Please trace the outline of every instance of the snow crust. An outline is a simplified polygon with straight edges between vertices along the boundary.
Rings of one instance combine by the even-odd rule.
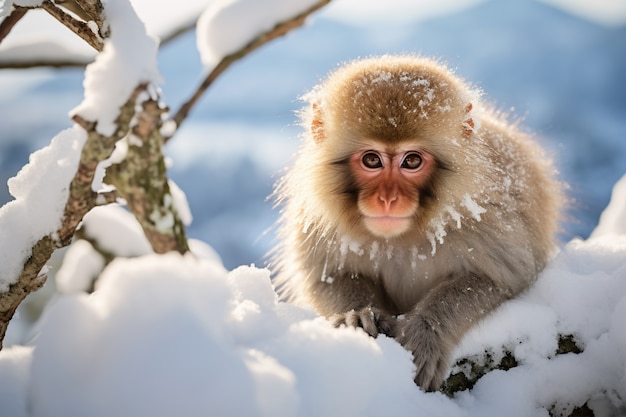
[[[60,225],[69,190],[69,185],[77,169],[81,150],[86,138],[86,132],[77,125],[58,134],[49,145],[31,154],[28,164],[21,169],[19,173],[8,181],[9,191],[15,199],[0,208],[0,280],[0,292],[7,291],[10,284],[16,282],[23,265],[31,253],[31,247],[41,238],[57,231]]]
[[[200,17],[197,24],[197,46],[205,69],[210,70],[224,57],[238,50],[254,39],[258,35],[265,31],[270,29],[278,23],[298,14],[315,4],[317,0],[216,0],[210,4]]]

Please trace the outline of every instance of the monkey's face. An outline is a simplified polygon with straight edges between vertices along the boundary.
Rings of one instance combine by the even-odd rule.
[[[434,157],[425,149],[415,144],[408,143],[392,146],[386,146],[376,142],[372,142],[355,152],[350,158],[350,168],[358,190],[357,203],[358,211],[367,230],[375,236],[387,239],[401,235],[411,229],[419,215],[420,199],[420,194],[429,182],[436,165]]]

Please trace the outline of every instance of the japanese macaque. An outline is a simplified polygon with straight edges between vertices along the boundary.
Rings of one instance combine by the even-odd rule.
[[[554,248],[561,198],[560,184],[553,178],[553,167],[540,148],[524,133],[481,103],[481,94],[435,61],[415,56],[385,56],[353,62],[337,70],[305,97],[308,104],[301,114],[306,131],[302,147],[294,165],[278,185],[275,193],[282,207],[275,284],[287,300],[311,305],[334,324],[361,327],[374,338],[381,333],[393,337],[413,354],[416,369],[415,382],[425,390],[438,390],[449,371],[452,352],[467,330],[505,301],[527,288],[545,266]]]

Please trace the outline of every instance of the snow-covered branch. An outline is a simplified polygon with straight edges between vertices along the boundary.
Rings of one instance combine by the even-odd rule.
[[[80,13],[79,15],[87,20],[84,21],[76,18],[62,10],[62,8],[58,6],[50,0],[45,0],[40,6],[60,22],[71,30],[84,40],[97,51],[101,51],[104,45],[103,36],[109,36],[109,28],[105,25],[102,13],[103,9],[99,0],[92,2],[91,7],[82,7],[78,4],[72,1],[62,3],[65,5],[73,5],[72,10]],[[89,22],[94,22],[98,29],[99,35],[97,35],[89,24]],[[85,2],[86,5],[91,2]]]
[[[162,111],[152,84],[158,77],[156,66],[156,42],[146,34],[141,23],[128,3],[119,2],[108,5],[107,14],[113,24],[112,35],[104,46],[103,51],[87,69],[85,79],[85,100],[73,112],[76,125],[58,135],[50,146],[32,155],[30,162],[9,184],[9,190],[16,199],[0,208],[0,225],[5,233],[0,238],[0,252],[3,257],[0,263],[0,348],[9,322],[18,306],[29,293],[39,288],[46,279],[45,266],[55,250],[70,244],[83,217],[94,207],[113,200],[119,194],[129,202],[129,207],[146,231],[146,235],[157,253],[172,250],[186,252],[187,246],[184,229],[173,205],[165,172],[159,131]],[[98,174],[105,163],[112,164],[110,157],[121,140],[140,140],[143,145],[119,160],[107,179],[119,186],[116,195],[98,183]]]
[[[54,251],[71,243],[84,216],[94,207],[122,200],[139,223],[152,249],[157,253],[173,251],[184,253],[189,250],[183,222],[178,212],[174,190],[170,190],[162,149],[163,142],[162,121],[167,108],[159,102],[158,90],[154,85],[161,80],[156,65],[157,41],[146,33],[145,28],[128,1],[106,3],[106,14],[99,0],[53,2],[45,0],[40,6],[100,52],[85,72],[85,96],[83,102],[72,111],[75,126],[59,134],[48,147],[34,154],[29,164],[9,184],[9,189],[16,199],[0,209],[0,228],[7,232],[0,236],[0,348],[9,322],[22,300],[46,281],[45,266]],[[304,0],[288,10],[289,19],[282,16],[263,21],[271,23],[267,31],[258,30],[242,48],[225,56],[186,105],[175,115],[176,125],[182,122],[195,102],[214,80],[234,62],[268,42],[303,24],[307,16],[330,1]],[[0,32],[7,34],[28,9],[14,8],[2,23]]]
[[[320,0],[310,5],[287,19],[275,24],[271,29],[258,34],[237,50],[223,57],[207,75],[192,95],[180,108],[171,119],[177,128],[187,118],[188,114],[204,93],[222,73],[238,60],[249,54],[260,47],[277,38],[285,35],[292,30],[302,26],[305,22],[308,16],[328,4],[331,0]],[[166,143],[172,137],[172,133],[165,138]],[[236,25],[232,21],[230,25]]]
[[[12,10],[5,19],[0,22],[0,43],[8,35],[17,22],[23,18],[28,10],[35,8],[41,8],[85,41],[97,51],[101,51],[104,45],[104,39],[110,35],[110,28],[106,22],[103,14],[104,8],[99,0],[89,0],[78,2],[71,0],[66,0],[55,2],[48,0],[44,0],[38,5],[35,1],[32,6],[27,7],[9,4],[4,6]],[[5,63],[5,67],[21,67],[36,66],[37,57],[28,63],[23,62]],[[59,62],[64,62],[61,56]],[[74,62],[67,62],[71,65]]]
[[[80,127],[75,127],[58,136],[49,149],[40,151],[40,159],[49,159],[51,163],[47,166],[39,167],[35,165],[37,158],[31,158],[31,162],[15,180],[30,188],[20,192],[14,191],[17,199],[3,207],[0,213],[0,223],[20,223],[29,221],[28,215],[45,217],[45,221],[30,231],[30,239],[18,240],[8,234],[3,236],[0,245],[10,258],[3,264],[3,268],[0,272],[0,285],[9,287],[7,291],[0,293],[0,348],[9,322],[18,306],[29,293],[39,288],[46,280],[45,272],[41,272],[55,250],[70,244],[77,228],[86,213],[94,207],[102,200],[92,187],[99,163],[111,156],[117,142],[128,134],[135,115],[137,101],[147,85],[141,85],[132,92],[131,96],[121,108],[115,122],[116,128],[111,135],[103,135],[96,131],[97,122],[89,122],[75,114],[74,119]],[[38,208],[25,207],[33,212],[22,216],[20,204],[36,204],[34,193],[41,192],[41,188],[51,187],[45,182],[52,177],[62,177],[51,192],[55,201],[44,201],[49,207]],[[76,166],[71,161],[65,162],[53,159],[64,156],[64,152],[80,151]],[[62,179],[74,170],[75,173],[68,186]],[[71,149],[63,149],[61,141],[73,141]],[[63,206],[61,218],[55,219],[59,203]],[[12,252],[22,253],[23,262]],[[32,177],[38,168],[40,171],[36,177]],[[60,190],[66,190],[66,198]],[[60,196],[54,195],[58,188]]]

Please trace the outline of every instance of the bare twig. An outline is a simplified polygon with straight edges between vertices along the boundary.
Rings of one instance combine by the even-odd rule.
[[[24,8],[14,8],[10,14],[0,23],[0,44],[7,35],[8,35],[17,22],[25,15],[28,9]]]
[[[239,50],[223,58],[211,72],[206,77],[198,87],[191,97],[185,102],[171,119],[178,128],[187,117],[191,109],[198,101],[204,93],[221,74],[236,61],[249,54],[258,48],[278,37],[283,36],[292,30],[303,25],[309,15],[318,10],[330,2],[330,0],[321,0],[303,12],[285,21],[279,23],[270,30],[259,35]],[[164,137],[166,143],[172,136]]]
[[[36,57],[32,57],[32,59],[16,61],[9,61],[1,62],[4,60],[0,59],[0,69],[23,69],[37,67],[64,68],[83,67],[94,60],[86,57],[83,59],[78,56],[67,59],[46,60]]]
[[[64,12],[61,8],[57,6],[49,0],[45,0],[40,6],[61,23],[67,27],[88,43],[91,46],[98,51],[102,50],[104,46],[103,39],[95,33],[92,30],[86,22],[79,20]]]

